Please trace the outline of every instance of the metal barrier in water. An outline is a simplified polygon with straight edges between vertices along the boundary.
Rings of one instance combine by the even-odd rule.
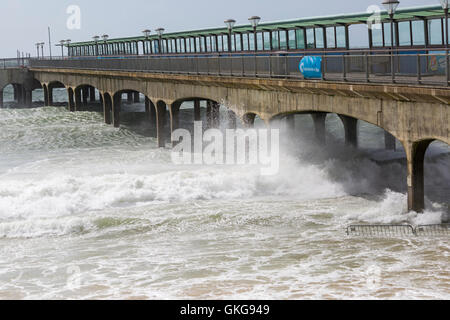
[[[421,225],[414,227],[408,224],[402,225],[352,225],[348,227],[346,232],[348,236],[365,237],[388,237],[411,236],[446,236],[450,235],[450,224],[425,225]]]

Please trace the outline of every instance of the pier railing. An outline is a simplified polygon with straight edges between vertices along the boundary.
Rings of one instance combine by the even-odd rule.
[[[0,69],[20,68],[24,68],[29,67],[29,58],[10,58],[8,59],[0,59]]]
[[[299,66],[304,55],[225,55],[218,56],[207,55],[203,56],[161,56],[131,57],[86,57],[58,59],[30,59],[30,68],[53,68],[138,72],[174,74],[224,76],[241,77],[268,78],[305,79]],[[321,80],[334,81],[344,81],[374,83],[392,83],[449,86],[449,60],[448,53],[439,52],[424,54],[347,54],[323,55],[321,66]]]

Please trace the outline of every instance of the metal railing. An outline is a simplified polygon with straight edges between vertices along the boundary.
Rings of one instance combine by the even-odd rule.
[[[142,72],[153,73],[199,75],[296,79],[305,79],[298,66],[304,55],[289,55],[238,55],[172,56],[116,57],[88,57],[57,59],[30,59],[30,68],[52,68]],[[394,55],[377,53],[322,55],[322,80],[333,81],[344,81],[374,83],[388,83],[413,84],[445,86],[449,86],[449,64],[448,54],[442,53],[414,54],[400,54]]]
[[[8,59],[0,59],[0,69],[20,68],[24,68],[29,67],[30,58],[10,58]]]
[[[361,237],[397,237],[408,236],[427,237],[431,237],[450,236],[450,223],[442,223],[444,224],[428,225],[421,225],[414,227],[408,224],[396,225],[352,225],[347,228],[346,232],[348,236]]]

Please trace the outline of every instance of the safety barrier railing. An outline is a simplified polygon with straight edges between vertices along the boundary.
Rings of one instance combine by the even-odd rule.
[[[29,67],[29,58],[10,58],[8,59],[0,59],[0,69],[20,68],[24,68]]]
[[[397,237],[408,236],[429,237],[450,236],[450,223],[442,223],[444,224],[422,225],[414,227],[408,224],[394,225],[352,225],[346,228],[346,232],[348,236],[361,237]]]
[[[212,56],[197,56],[181,57],[173,56],[113,58],[109,57],[92,57],[55,59],[30,59],[30,68],[54,68],[120,71],[197,75],[250,77],[298,79],[305,79],[299,67],[304,55],[244,55]],[[414,84],[445,86],[449,86],[449,61],[448,54],[440,52],[430,54],[401,54],[397,55],[381,54],[347,54],[325,55],[321,56],[321,79],[329,81],[343,81],[360,82]]]

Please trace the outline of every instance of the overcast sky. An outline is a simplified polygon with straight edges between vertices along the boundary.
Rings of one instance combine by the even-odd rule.
[[[93,35],[108,34],[112,37],[119,37],[140,35],[142,30],[148,28],[154,30],[159,27],[164,27],[168,32],[222,26],[225,19],[234,18],[238,23],[246,23],[249,16],[258,15],[265,21],[283,20],[324,15],[365,12],[370,5],[378,5],[383,1],[363,0],[349,0],[345,1],[331,0],[191,0],[127,0],[123,1],[111,0],[1,0],[0,13],[1,42],[0,51],[0,57],[15,57],[17,49],[35,55],[36,50],[34,44],[38,42],[46,42],[45,54],[48,54],[48,36],[47,29],[50,25],[53,44],[62,39],[71,39],[75,41],[90,40]],[[67,8],[72,5],[77,5],[81,11],[81,28],[72,30],[67,27],[67,21],[70,16],[67,12]],[[439,0],[400,0],[400,7],[406,7],[439,4]],[[54,54],[60,54],[60,49],[53,46],[52,50]]]

